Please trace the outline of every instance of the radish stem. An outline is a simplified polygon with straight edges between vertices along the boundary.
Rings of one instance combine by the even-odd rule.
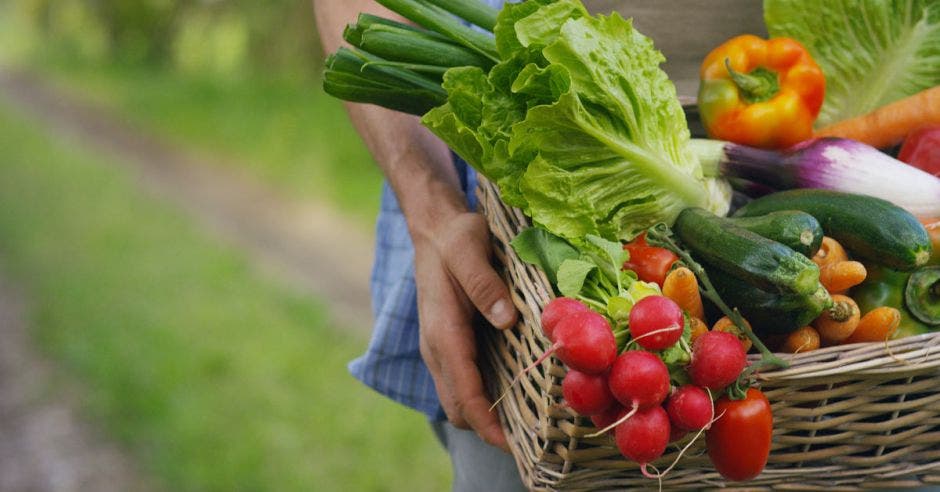
[[[731,309],[720,297],[710,281],[703,267],[695,261],[687,251],[677,245],[672,236],[672,232],[667,225],[660,223],[649,228],[647,235],[648,242],[668,249],[680,257],[693,272],[703,286],[702,294],[715,304],[752,342],[762,355],[761,360],[747,368],[742,374],[748,376],[763,367],[772,367],[785,368],[789,366],[787,362],[772,353],[752,330],[747,329],[743,319],[737,309]]]
[[[622,417],[613,423],[609,425],[603,429],[591,434],[586,435],[585,437],[596,437],[604,434],[618,425],[626,421],[634,415],[638,411],[639,407],[637,402],[633,402],[632,406],[630,411]]]

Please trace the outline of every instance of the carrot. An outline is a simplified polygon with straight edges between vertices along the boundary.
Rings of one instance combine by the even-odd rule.
[[[865,267],[862,263],[855,261],[837,261],[839,262],[829,263],[820,268],[820,282],[830,294],[839,294],[863,282],[867,275],[867,271]]]
[[[752,343],[749,337],[744,333],[733,323],[729,317],[724,316],[715,323],[712,328],[712,331],[718,331],[730,333],[734,335],[739,339],[740,339],[744,347],[745,352],[749,351],[752,346]],[[745,327],[749,330],[751,330],[751,324],[744,319]]]
[[[790,333],[785,339],[780,351],[790,353],[800,353],[815,350],[820,347],[820,336],[816,329],[811,326],[805,326]]]
[[[857,140],[877,148],[885,148],[898,144],[912,131],[922,126],[940,124],[940,86],[936,86],[913,95],[885,105],[867,114],[845,120],[826,127],[816,132],[815,137],[839,137]]]
[[[707,324],[701,319],[697,317],[690,317],[691,331],[691,342],[694,343],[697,338],[705,333],[709,332]]]
[[[873,309],[863,316],[860,320],[853,334],[842,343],[877,342],[881,342],[890,338],[898,328],[901,318],[899,310],[891,307],[884,306]]]
[[[860,312],[855,300],[843,295],[832,295],[833,307],[823,312],[813,323],[822,340],[827,344],[834,344],[842,341],[850,337],[856,329],[860,320]]]
[[[704,318],[704,310],[698,284],[694,273],[689,269],[685,267],[678,267],[671,271],[664,280],[662,289],[663,295],[669,298],[678,304],[681,309],[689,313],[692,317],[702,319]]]
[[[848,256],[845,250],[837,240],[824,235],[820,248],[812,259],[817,265],[821,268],[828,264],[848,260]]]

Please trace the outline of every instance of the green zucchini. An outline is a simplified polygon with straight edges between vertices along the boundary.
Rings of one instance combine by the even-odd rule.
[[[930,258],[932,249],[930,239],[923,225],[909,212],[885,200],[869,196],[817,189],[799,189],[780,192],[758,198],[741,208],[735,213],[736,217],[759,216],[782,210],[799,210],[813,215],[821,224],[826,234],[838,241],[852,254],[861,258],[899,270],[908,271],[926,263]]]
[[[780,243],[807,257],[812,258],[820,248],[824,234],[823,230],[818,220],[811,215],[804,212],[793,210],[773,212],[759,216],[731,218],[732,222],[738,226]]]
[[[786,334],[810,323],[832,305],[832,298],[821,284],[816,291],[809,295],[789,293],[785,294],[770,292],[758,288],[730,275],[718,268],[703,263],[709,278],[718,294],[729,307],[738,309],[743,317],[747,320],[758,335],[775,334]]]
[[[807,257],[777,242],[738,226],[730,219],[717,216],[701,208],[688,208],[680,213],[673,227],[679,238],[697,260],[714,266],[752,285],[773,293],[811,295],[820,288],[818,267]]]

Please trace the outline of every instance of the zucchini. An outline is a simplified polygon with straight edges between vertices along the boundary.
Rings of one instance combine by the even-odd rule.
[[[784,294],[771,292],[760,289],[728,274],[717,267],[703,264],[714,288],[722,299],[729,307],[739,310],[741,314],[751,325],[757,335],[778,334],[785,334],[809,324],[825,310],[832,306],[832,298],[821,284],[816,291],[809,295],[788,293]]]
[[[736,217],[758,216],[781,210],[799,210],[813,215],[821,224],[826,234],[838,241],[855,256],[902,271],[909,271],[924,264],[930,259],[932,247],[930,239],[923,225],[909,212],[885,200],[865,195],[852,194],[828,190],[808,189],[799,189],[775,193],[754,200],[741,208],[735,213]]]
[[[732,222],[738,226],[780,243],[807,257],[812,258],[820,248],[824,234],[823,230],[818,220],[810,214],[794,210],[785,210],[758,216],[731,218]]]
[[[729,218],[719,217],[701,208],[690,208],[682,211],[677,218],[673,228],[679,238],[696,259],[716,267],[750,284],[773,293],[811,295],[820,288],[818,267],[810,259],[779,243],[737,226]]]

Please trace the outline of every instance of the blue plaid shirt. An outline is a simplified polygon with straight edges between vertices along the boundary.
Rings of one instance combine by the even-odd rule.
[[[371,278],[372,311],[375,321],[371,340],[366,353],[349,364],[351,374],[370,387],[392,399],[422,412],[432,419],[439,420],[446,418],[440,403],[430,374],[419,352],[419,337],[414,268],[414,252],[405,219],[393,191],[386,181],[383,185],[376,231],[376,255]],[[475,190],[476,176],[472,168],[454,155],[454,162],[471,210],[476,208]],[[503,0],[486,0],[491,6],[501,7]]]

